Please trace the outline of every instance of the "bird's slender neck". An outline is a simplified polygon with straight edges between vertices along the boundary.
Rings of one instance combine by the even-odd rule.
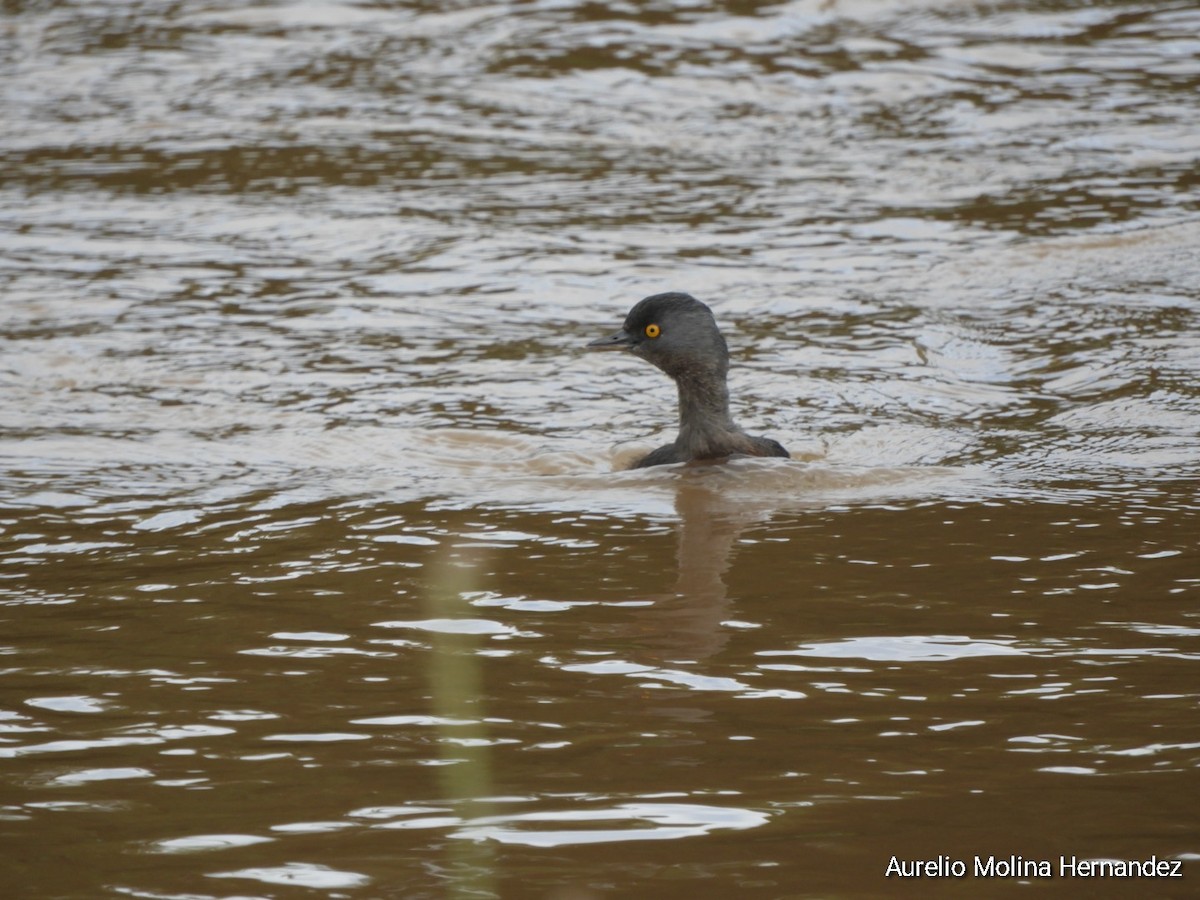
[[[679,448],[694,458],[706,458],[726,455],[738,449],[736,438],[741,433],[731,418],[729,410],[729,396],[724,368],[683,373],[675,377],[679,396],[679,415],[680,431],[676,443]]]

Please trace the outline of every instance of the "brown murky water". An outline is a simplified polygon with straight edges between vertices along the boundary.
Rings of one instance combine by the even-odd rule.
[[[1200,9],[1191,3],[698,2],[647,4],[543,0],[487,4],[109,2],[7,4],[0,25],[0,647],[0,889],[19,898],[872,897],[903,893],[1008,896],[1033,883],[1067,896],[1196,896],[1200,879],[1200,263]],[[737,418],[791,447],[795,458],[628,472],[620,464],[672,431],[673,388],[637,360],[581,353],[644,294],[687,289],[712,304],[732,346]],[[1181,861],[1184,878],[1084,876],[1059,860],[1147,860]],[[887,874],[892,859],[964,861],[967,873],[907,879]]]

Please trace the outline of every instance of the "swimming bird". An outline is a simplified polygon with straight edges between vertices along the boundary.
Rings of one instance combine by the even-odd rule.
[[[590,350],[626,350],[656,366],[676,382],[679,399],[679,433],[675,440],[647,454],[631,467],[638,468],[697,460],[715,460],[735,455],[790,457],[786,449],[775,440],[747,434],[733,422],[730,414],[727,375],[729,360],[728,348],[709,307],[685,292],[666,292],[644,298],[631,309],[621,330],[585,345]]]

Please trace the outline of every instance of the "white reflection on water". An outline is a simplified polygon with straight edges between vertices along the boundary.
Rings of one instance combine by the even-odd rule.
[[[765,657],[780,657],[793,656],[862,659],[877,661],[944,661],[983,656],[1023,656],[1027,652],[1014,646],[1017,641],[991,640],[974,640],[968,637],[940,635],[915,636],[863,636],[822,643],[805,644],[794,650],[776,650],[760,651],[759,655]]]
[[[151,778],[155,774],[148,769],[132,767],[118,767],[114,768],[80,769],[55,777],[51,783],[62,786],[70,786],[84,784],[90,782]]]
[[[275,839],[268,837],[243,834],[204,834],[156,841],[150,846],[153,851],[165,853],[183,853],[217,851],[269,842]]]
[[[505,844],[515,844],[534,847],[562,847],[571,845],[691,838],[722,830],[747,830],[765,825],[771,818],[767,813],[734,807],[687,803],[636,802],[619,804],[610,808],[584,808],[556,811],[545,811],[479,818],[452,832],[449,836],[471,840],[492,840]],[[601,822],[610,827],[591,827]]]
[[[100,698],[85,696],[62,696],[60,697],[31,697],[24,700],[25,705],[50,711],[90,714],[103,712],[110,705],[110,701]]]
[[[214,873],[205,873],[208,878],[245,879],[273,885],[292,885],[319,890],[346,889],[366,886],[373,880],[364,874],[341,870],[318,864],[293,862],[277,867],[254,867],[234,871]]]

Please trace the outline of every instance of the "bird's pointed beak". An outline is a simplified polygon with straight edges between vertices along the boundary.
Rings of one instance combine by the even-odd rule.
[[[623,350],[630,349],[633,344],[633,336],[624,330],[621,330],[603,338],[592,341],[585,345],[585,349],[592,350]]]

